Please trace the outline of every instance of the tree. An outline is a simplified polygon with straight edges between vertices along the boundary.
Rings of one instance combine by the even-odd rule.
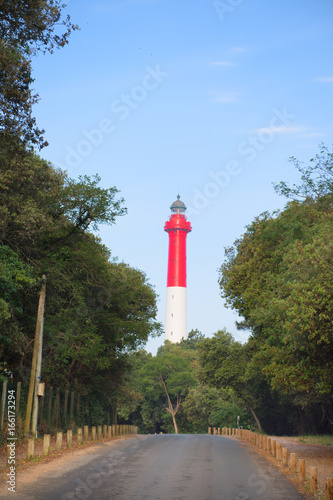
[[[63,18],[62,11],[66,5],[57,0],[28,0],[24,2],[13,0],[1,1],[0,8],[0,122],[0,132],[8,141],[21,142],[28,146],[35,145],[41,148],[47,144],[43,138],[43,130],[38,129],[35,118],[32,117],[32,106],[38,102],[38,94],[34,94],[31,87],[34,80],[31,75],[31,57],[38,52],[53,52],[55,48],[60,48],[67,44],[72,31],[79,28],[72,24],[69,16]],[[63,26],[63,31],[59,31],[59,26]]]
[[[309,168],[303,168],[293,159],[302,174],[302,184],[291,188],[283,181],[276,188],[279,192],[292,198],[283,211],[272,214],[264,213],[249,225],[244,235],[231,248],[226,250],[226,262],[221,266],[219,281],[223,296],[231,307],[237,310],[244,319],[244,325],[253,331],[248,345],[251,346],[251,364],[265,377],[272,391],[276,391],[280,398],[291,398],[293,405],[299,412],[301,421],[305,413],[315,415],[319,407],[323,408],[325,425],[328,430],[333,408],[330,400],[333,388],[332,365],[333,346],[332,316],[333,298],[331,265],[333,250],[331,243],[333,226],[332,197],[332,155],[324,147],[312,162]]]
[[[30,152],[24,155],[17,155],[0,166],[0,251],[0,274],[7,291],[1,303],[2,318],[5,322],[0,353],[0,361],[5,359],[16,377],[24,378],[30,366],[32,345],[38,299],[38,284],[43,273],[47,275],[48,284],[46,305],[43,352],[43,379],[47,383],[77,390],[94,398],[102,398],[102,391],[108,390],[104,403],[111,406],[111,399],[117,401],[125,375],[130,366],[128,354],[144,345],[150,335],[158,335],[162,327],[156,320],[156,292],[143,272],[123,263],[111,261],[111,253],[90,230],[103,223],[113,225],[117,217],[125,214],[124,200],[117,197],[118,191],[115,187],[106,189],[99,186],[100,179],[97,175],[92,178],[85,176],[77,180],[70,179],[62,172],[53,169],[52,165]],[[13,293],[9,293],[9,285],[13,287]]]
[[[178,434],[178,428],[176,416],[181,406],[182,399],[185,398],[190,388],[196,384],[196,380],[191,367],[191,360],[189,356],[185,356],[177,344],[173,344],[166,342],[164,347],[160,349],[156,357],[149,359],[142,367],[140,374],[144,394],[147,403],[150,402],[150,407],[159,407],[164,406],[164,410],[171,416],[175,433]],[[146,404],[143,409],[143,417],[149,412]],[[165,408],[165,398],[167,402],[167,406]]]
[[[199,360],[201,369],[199,377],[202,382],[208,385],[218,388],[231,389],[235,400],[239,403],[246,406],[251,413],[260,431],[262,430],[262,426],[255,409],[258,405],[258,401],[255,390],[256,380],[249,376],[247,369],[248,362],[245,347],[241,344],[233,339],[232,335],[225,330],[220,330],[211,338],[206,339],[199,345]]]

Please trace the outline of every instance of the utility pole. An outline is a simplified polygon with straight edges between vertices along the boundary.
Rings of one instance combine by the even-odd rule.
[[[37,316],[32,362],[27,405],[24,432],[25,435],[29,435],[30,431],[31,414],[33,399],[34,397],[34,411],[33,416],[35,420],[38,410],[38,397],[37,392],[39,379],[41,371],[42,351],[43,328],[44,322],[44,314],[46,291],[46,278],[44,274],[42,279],[43,283],[39,301]],[[36,430],[36,425],[33,420],[32,432]]]

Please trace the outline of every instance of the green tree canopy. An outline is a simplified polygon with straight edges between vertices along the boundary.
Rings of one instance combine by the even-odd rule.
[[[38,52],[53,52],[55,48],[60,48],[67,44],[71,32],[78,28],[70,22],[69,16],[63,17],[63,10],[66,5],[57,0],[30,0],[26,1],[2,0],[0,4],[0,133],[5,137],[7,142],[11,139],[17,142],[23,141],[27,146],[36,145],[42,148],[46,143],[43,138],[43,130],[38,129],[35,119],[32,115],[32,108],[38,101],[38,94],[33,92],[31,86],[34,81],[31,75],[31,57]]]
[[[329,179],[332,171],[332,154],[322,148],[320,153],[308,168],[301,167],[303,184],[288,188],[287,183],[280,183],[277,191],[292,197],[303,196],[303,201],[295,199],[287,204],[283,211],[272,214],[265,213],[255,219],[248,227],[244,235],[235,242],[234,246],[226,250],[226,262],[221,266],[219,281],[225,301],[245,319],[243,325],[252,330],[251,347],[252,362],[269,383],[272,389],[285,396],[291,396],[294,403],[301,411],[323,406],[327,422],[332,412],[333,372],[332,368],[333,348],[332,309],[333,305],[332,268],[333,247],[331,242],[333,233],[332,186]]]

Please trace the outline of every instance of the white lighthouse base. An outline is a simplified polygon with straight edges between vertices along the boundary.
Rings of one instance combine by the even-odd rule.
[[[177,343],[187,338],[187,291],[186,287],[167,287],[166,306],[165,333],[165,340],[169,340],[173,343]]]

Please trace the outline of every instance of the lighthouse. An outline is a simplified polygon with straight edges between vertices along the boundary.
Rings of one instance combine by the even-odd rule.
[[[167,282],[166,308],[165,331],[165,339],[175,343],[187,338],[187,300],[186,267],[186,238],[188,233],[192,230],[191,223],[187,220],[185,215],[186,207],[178,195],[176,201],[170,206],[171,214],[168,221],[165,222],[164,230],[168,233],[169,237],[168,263]]]

